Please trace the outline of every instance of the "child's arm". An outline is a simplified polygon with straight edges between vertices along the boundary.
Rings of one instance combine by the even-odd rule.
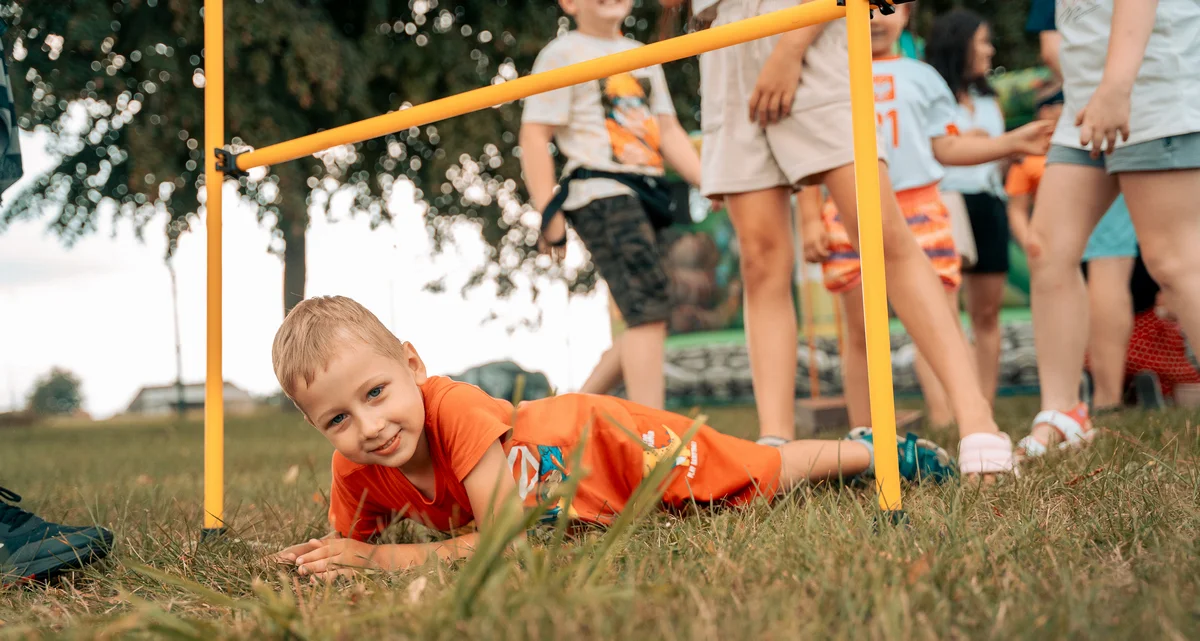
[[[763,67],[749,101],[749,116],[752,121],[764,125],[776,123],[791,113],[795,93],[799,83],[805,54],[808,48],[824,30],[827,22],[788,32],[782,35]],[[809,0],[799,0],[798,5]]]
[[[1075,123],[1080,129],[1080,144],[1091,148],[1092,157],[1097,159],[1102,151],[1112,151],[1120,134],[1121,139],[1128,139],[1131,95],[1138,71],[1142,64],[1147,44],[1153,31],[1159,0],[1114,0],[1112,24],[1106,61],[1101,82],[1085,107],[1078,112]]]
[[[658,116],[661,137],[660,150],[666,162],[690,184],[699,187],[701,179],[701,168],[700,159],[690,138],[674,114],[664,115]]]
[[[1010,229],[1014,239],[1020,247],[1025,248],[1028,239],[1030,226],[1030,210],[1032,203],[1031,195],[1027,193],[1016,195],[1010,194],[1008,199],[1007,214]]]
[[[820,187],[812,186],[802,188],[797,195],[797,204],[800,216],[800,227],[804,261],[812,263],[821,263],[829,257],[828,240],[825,226],[821,216],[822,203]]]
[[[327,580],[340,575],[346,575],[363,568],[396,571],[423,564],[433,555],[442,560],[454,560],[469,557],[477,547],[479,536],[477,531],[440,542],[420,544],[396,544],[376,545],[335,535],[289,548],[284,553],[306,547],[295,560],[301,574]],[[504,501],[513,500],[516,495],[515,481],[509,471],[505,454],[498,440],[490,446],[476,466],[463,481],[478,528],[487,527]]]
[[[1055,123],[1048,121],[1035,121],[997,137],[950,135],[940,136],[933,139],[932,144],[935,159],[943,165],[952,165],[971,166],[993,161],[1019,154],[1036,155],[1044,155],[1048,150]]]
[[[556,185],[553,159],[548,148],[554,136],[555,125],[535,123],[523,123],[520,129],[518,143],[521,149],[520,164],[532,206],[541,213],[552,198]],[[552,240],[560,239],[566,232],[565,217],[559,212],[545,233]],[[545,238],[539,237],[539,249],[544,253],[551,253],[557,257],[562,253],[554,251],[561,248],[552,248]]]

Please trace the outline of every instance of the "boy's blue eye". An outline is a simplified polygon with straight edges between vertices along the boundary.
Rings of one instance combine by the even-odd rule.
[[[331,427],[335,427],[343,423],[347,416],[345,413],[337,415],[330,420],[329,425]]]
[[[372,399],[377,398],[381,393],[383,388],[382,384],[372,389],[368,392],[367,397]]]

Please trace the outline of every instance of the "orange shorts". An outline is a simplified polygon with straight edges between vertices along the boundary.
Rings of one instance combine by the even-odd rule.
[[[942,201],[935,184],[897,192],[896,196],[908,226],[931,262],[948,291],[955,291],[962,282],[961,259],[954,244],[948,210]],[[840,294],[849,292],[861,284],[860,258],[850,241],[849,236],[831,199],[826,204],[822,214],[828,236],[830,255],[822,265],[825,286],[831,293]]]

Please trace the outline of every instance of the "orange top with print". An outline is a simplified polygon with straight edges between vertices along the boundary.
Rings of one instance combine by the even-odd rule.
[[[365,541],[397,518],[410,518],[436,530],[450,531],[469,524],[474,518],[463,482],[492,443],[500,439],[522,500],[528,506],[535,505],[572,474],[584,474],[569,510],[572,519],[607,524],[619,513],[647,473],[670,456],[693,423],[690,418],[606,396],[570,394],[513,405],[491,397],[475,386],[433,376],[421,387],[425,408],[425,434],[435,471],[435,493],[431,499],[423,496],[397,468],[355,464],[335,452],[329,517],[334,528],[342,535]],[[772,497],[778,486],[780,451],[703,428],[670,464],[676,465],[663,496],[664,505],[679,506],[694,501],[742,503],[760,495]],[[567,469],[573,453],[583,443],[581,470]],[[547,519],[557,518],[560,505],[549,512]]]
[[[1005,190],[1009,196],[1030,195],[1035,195],[1045,170],[1046,156],[1027,156],[1011,167],[1006,180]]]

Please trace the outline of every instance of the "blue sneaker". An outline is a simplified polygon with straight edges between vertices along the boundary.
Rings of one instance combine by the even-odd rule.
[[[20,496],[0,486],[0,576],[0,588],[23,581],[44,582],[68,570],[76,569],[107,556],[113,542],[113,532],[99,527],[64,526],[46,521],[11,504],[21,501]]]
[[[910,432],[902,439],[898,439],[898,446],[899,469],[901,477],[911,482],[930,481],[941,483],[956,476],[958,472],[956,463],[946,450],[929,440],[918,438],[916,434]],[[871,465],[863,474],[869,476],[874,476],[874,447],[872,429],[867,427],[859,427],[850,431],[846,438],[864,444],[871,452]]]

